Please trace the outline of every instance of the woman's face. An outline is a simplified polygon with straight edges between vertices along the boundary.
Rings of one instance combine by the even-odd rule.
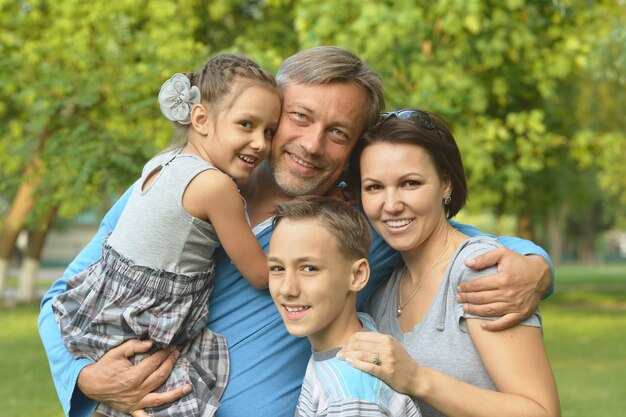
[[[366,147],[360,158],[362,204],[365,212],[375,229],[394,250],[406,252],[418,247],[426,240],[441,222],[447,222],[443,202],[444,196],[449,195],[451,190],[449,181],[443,181],[437,171],[431,158],[425,150],[417,145],[379,142]]]

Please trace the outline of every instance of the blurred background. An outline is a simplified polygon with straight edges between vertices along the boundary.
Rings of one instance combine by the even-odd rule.
[[[463,155],[470,191],[469,204],[457,219],[498,235],[516,235],[533,240],[548,250],[557,268],[556,293],[544,302],[546,341],[560,389],[565,416],[623,415],[626,402],[621,394],[626,370],[626,237],[626,0],[407,0],[385,1],[351,0],[140,0],[92,1],[0,0],[0,298],[0,368],[10,374],[0,386],[0,416],[61,415],[36,329],[37,303],[43,292],[90,239],[104,213],[140,173],[142,166],[151,156],[171,143],[173,132],[168,121],[161,116],[156,97],[162,83],[174,73],[194,71],[210,56],[220,52],[242,52],[274,73],[283,59],[302,49],[320,45],[338,45],[352,50],[383,76],[388,109],[409,105],[441,113],[453,129]]]

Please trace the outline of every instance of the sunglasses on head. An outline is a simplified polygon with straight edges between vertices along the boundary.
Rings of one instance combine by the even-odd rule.
[[[381,113],[380,116],[379,123],[388,119],[394,117],[401,120],[406,120],[415,122],[418,125],[426,129],[431,130],[436,130],[435,124],[433,120],[429,114],[421,110],[412,110],[407,109],[403,110]]]

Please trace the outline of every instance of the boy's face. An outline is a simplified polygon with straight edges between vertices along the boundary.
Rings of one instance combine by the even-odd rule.
[[[308,337],[315,351],[324,351],[337,346],[337,340],[342,338],[345,324],[355,313],[355,293],[360,287],[355,287],[353,278],[360,262],[347,259],[339,250],[334,236],[315,219],[307,219],[299,220],[283,219],[273,232],[268,255],[269,277],[269,289],[289,333],[298,337]]]

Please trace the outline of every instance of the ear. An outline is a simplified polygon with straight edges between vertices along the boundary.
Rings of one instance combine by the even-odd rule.
[[[370,271],[368,260],[364,258],[358,259],[360,260],[355,261],[352,267],[352,275],[349,290],[352,291],[357,292],[364,288],[369,281]]]
[[[202,103],[198,103],[192,108],[191,113],[191,122],[193,127],[199,134],[203,135],[207,135],[209,131],[209,127],[211,120],[211,115],[210,108]]]
[[[444,184],[443,191],[443,196],[447,196],[452,194],[453,189],[451,181],[449,177],[447,175],[443,180],[443,186]]]

